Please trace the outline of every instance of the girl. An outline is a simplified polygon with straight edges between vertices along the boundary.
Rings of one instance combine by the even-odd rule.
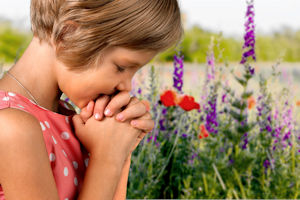
[[[141,140],[153,127],[153,122],[148,111],[138,99],[128,96],[131,89],[131,80],[135,73],[161,51],[165,50],[179,41],[183,33],[177,0],[31,0],[31,22],[34,37],[22,57],[4,76],[0,81],[0,199],[106,199],[125,199],[131,154]],[[82,110],[79,116],[73,112],[65,102],[59,101],[62,93],[66,94],[74,104]]]

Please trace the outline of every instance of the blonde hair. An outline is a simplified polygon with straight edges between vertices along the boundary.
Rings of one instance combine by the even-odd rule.
[[[125,47],[135,50],[147,50],[159,52],[165,50],[178,43],[183,35],[183,31],[179,6],[177,0],[31,0],[31,21],[33,34],[41,40],[49,43],[52,41],[56,46],[56,55],[59,60],[72,69],[78,69],[84,66],[90,66],[94,64],[98,61],[100,54],[104,49],[115,46]]]

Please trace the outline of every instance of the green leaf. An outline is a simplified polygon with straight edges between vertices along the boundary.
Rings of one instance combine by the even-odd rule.
[[[243,100],[244,99],[247,99],[253,95],[253,92],[244,92],[242,95]]]
[[[247,81],[244,80],[235,76],[235,78],[242,86],[246,86],[247,85]]]
[[[244,102],[238,101],[240,100],[235,100],[232,104],[232,106],[239,109],[240,110],[244,110],[247,106],[248,105]]]

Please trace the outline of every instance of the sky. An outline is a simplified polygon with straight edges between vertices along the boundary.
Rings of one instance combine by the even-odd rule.
[[[205,29],[217,32],[222,32],[226,35],[242,36],[244,30],[243,26],[244,22],[244,17],[246,9],[246,0],[178,0],[180,4],[181,9],[185,16],[186,20],[186,27],[190,27],[195,24],[199,25]],[[283,27],[289,27],[295,30],[300,30],[300,0],[255,0],[255,14],[256,12],[255,22],[258,32],[269,33],[274,30],[279,30]],[[30,25],[29,12],[30,4],[30,0],[0,0],[0,17],[12,20],[16,26],[29,29]]]

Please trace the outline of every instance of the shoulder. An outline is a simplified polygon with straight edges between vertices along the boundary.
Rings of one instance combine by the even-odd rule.
[[[41,127],[37,119],[32,115],[23,111],[16,109],[10,108],[0,110],[0,160],[3,161],[3,159],[8,159],[21,160],[18,156],[22,156],[22,151],[21,154],[16,154],[8,155],[12,152],[18,152],[21,148],[24,154],[27,151],[34,151],[35,148],[41,148],[37,145],[43,142],[43,137]],[[0,173],[1,171],[1,163],[4,162],[0,162]]]
[[[0,145],[2,140],[3,139],[7,139],[8,142],[10,139],[14,139],[14,141],[18,140],[18,138],[23,139],[33,136],[37,134],[42,136],[42,132],[41,127],[38,120],[32,115],[24,111],[17,109],[11,108],[8,108],[0,110]]]
[[[0,178],[0,182],[4,189],[7,195],[13,199],[19,199],[19,197],[36,197],[34,199],[41,199],[42,196],[53,197],[52,199],[56,199],[57,193],[54,178],[52,174],[47,151],[46,148],[43,137],[43,133],[39,122],[33,115],[17,109],[9,108],[0,110]]]
[[[29,153],[33,153],[34,151],[42,148],[40,144],[43,143],[43,138],[42,131],[40,125],[38,121],[35,117],[30,114],[20,110],[11,108],[0,110],[0,160],[3,162],[0,162],[0,173],[5,166],[5,162],[8,163],[18,160],[19,161],[24,158],[24,154]]]

